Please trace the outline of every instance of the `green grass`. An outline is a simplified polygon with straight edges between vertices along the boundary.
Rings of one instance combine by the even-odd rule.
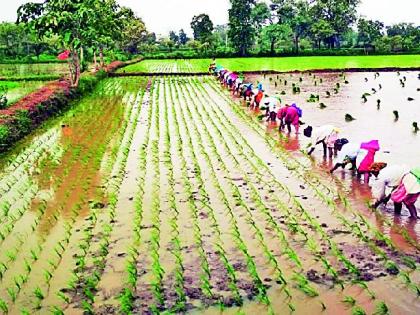
[[[0,77],[5,78],[12,78],[16,79],[23,78],[32,78],[38,75],[41,79],[46,76],[49,80],[52,77],[58,78],[62,75],[67,73],[68,69],[68,65],[65,63],[43,63],[39,64],[0,64]]]
[[[396,67],[400,68],[411,67],[420,67],[420,55],[392,55],[388,56],[326,56],[304,57],[283,57],[261,58],[235,58],[217,59],[217,63],[233,71],[249,71],[272,70],[282,71],[326,69],[362,68],[379,68]],[[119,70],[121,72],[206,72],[211,61],[210,59],[193,59],[189,60],[146,60],[126,67]]]

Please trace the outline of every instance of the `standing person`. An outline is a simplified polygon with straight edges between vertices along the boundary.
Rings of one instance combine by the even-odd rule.
[[[339,129],[332,125],[324,125],[314,129],[310,126],[304,129],[304,134],[305,136],[313,139],[309,146],[307,154],[311,155],[315,149],[316,145],[321,144],[323,145],[324,158],[327,156],[327,148],[329,149],[330,157],[332,157],[334,150],[334,155],[338,154],[337,153],[337,147],[335,146],[335,142],[338,137]]]
[[[420,167],[413,169],[403,177],[401,182],[399,186],[392,192],[391,196],[391,200],[394,202],[395,214],[400,215],[402,208],[402,204],[404,203],[410,213],[410,217],[414,219],[418,218],[417,214],[417,210],[415,204],[417,200],[420,195]]]
[[[361,144],[359,153],[357,159],[359,161],[360,161],[357,166],[358,174],[358,176],[363,175],[364,177],[364,181],[367,185],[369,183],[370,175],[370,168],[374,162],[375,155],[378,150],[380,149],[379,142],[378,140],[371,140],[373,141],[363,143]]]
[[[372,187],[372,194],[374,198],[374,202],[373,207],[376,208],[381,204],[385,204],[389,201],[391,197],[391,193],[399,186],[403,177],[411,170],[405,165],[393,165],[388,167],[384,166],[381,170],[374,167],[378,164],[374,163],[371,167],[371,174],[376,177],[376,181],[373,182]],[[387,190],[391,190],[389,194],[387,194]]]

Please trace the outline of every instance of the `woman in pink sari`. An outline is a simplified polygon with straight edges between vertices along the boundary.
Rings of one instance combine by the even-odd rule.
[[[401,182],[397,189],[393,191],[391,195],[391,199],[394,203],[395,213],[400,215],[402,208],[402,204],[404,203],[410,213],[410,217],[414,219],[418,218],[417,214],[417,210],[415,204],[420,195],[420,167],[413,169],[407,174],[403,177]]]
[[[361,144],[360,149],[361,149],[358,154],[357,159],[358,163],[357,167],[359,175],[363,175],[364,177],[364,181],[367,185],[369,183],[370,173],[370,169],[374,161],[375,156],[376,152],[380,150],[379,141],[377,140],[371,140],[373,141],[363,143]]]

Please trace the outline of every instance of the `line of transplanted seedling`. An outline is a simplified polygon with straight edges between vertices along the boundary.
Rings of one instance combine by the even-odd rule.
[[[150,147],[150,132],[151,128],[150,125],[152,120],[153,108],[150,104],[152,103],[150,95],[154,92],[154,83],[149,82],[150,89],[147,96],[145,96],[142,104],[148,107],[147,126],[147,132],[143,143],[140,147],[139,158],[138,190],[134,199],[135,215],[133,222],[133,233],[134,235],[132,244],[128,250],[128,254],[126,266],[127,279],[126,280],[126,286],[119,297],[120,303],[120,308],[121,312],[128,314],[133,311],[133,305],[135,297],[135,293],[138,277],[137,261],[139,254],[137,249],[140,245],[142,241],[141,236],[141,230],[143,215],[143,200],[145,189],[145,179],[147,167],[147,158]]]
[[[69,242],[70,232],[70,224],[67,223],[62,226],[64,237],[53,246],[44,245],[47,239],[47,236],[42,237],[39,242],[30,248],[23,252],[24,257],[17,262],[24,262],[24,273],[14,276],[14,283],[15,287],[9,287],[6,289],[11,301],[14,303],[18,297],[19,294],[28,280],[29,276],[33,269],[31,265],[37,262],[45,246],[49,250],[54,252],[56,257],[44,259],[48,263],[47,268],[43,268],[39,269],[39,273],[43,270],[46,284],[47,286],[52,278],[52,274],[59,264],[61,260],[64,251]],[[62,206],[58,206],[56,211],[48,216],[50,218],[45,218],[44,214],[47,208],[47,204],[46,200],[42,200],[37,211],[38,215],[32,225],[26,225],[34,232],[37,227],[41,222],[42,218],[44,224],[46,220],[50,226],[54,226],[58,219],[59,215],[59,210]],[[8,250],[9,262],[16,262],[20,248],[31,232],[23,233],[24,238],[18,237],[18,246],[11,251]],[[39,287],[34,289],[34,295],[36,298],[36,308],[39,308],[44,295]],[[6,267],[2,273],[2,281],[5,273],[8,269],[6,263],[3,263],[2,267]],[[59,188],[62,183],[58,181],[53,188]],[[6,306],[5,309],[8,309],[7,304],[4,300],[1,304]],[[77,210],[73,209],[73,214],[77,214]],[[19,270],[15,265],[13,270]],[[65,149],[72,149],[70,146]],[[40,146],[42,150],[44,148]],[[78,205],[75,206],[77,209]]]
[[[36,262],[43,248],[42,245],[46,239],[45,237],[40,241],[42,242],[29,250],[30,254],[25,258],[23,260],[25,264],[25,273],[14,277],[14,281],[16,288],[10,287],[7,288],[7,291],[10,297],[13,302],[15,301],[23,286],[27,281],[30,274],[32,270],[32,263]],[[40,214],[32,226],[32,230],[33,232],[40,221],[41,216],[45,213],[46,205],[45,200],[40,206]],[[63,242],[59,242],[59,247],[55,247],[54,250],[60,261],[61,259],[62,251],[64,247]],[[10,261],[16,261],[17,255],[18,253],[16,246],[14,252],[9,252]],[[51,279],[50,274],[52,273],[48,270],[45,270],[45,276],[48,282]],[[42,296],[39,289],[35,289],[35,295],[39,300]],[[53,269],[58,263],[53,261],[49,259],[48,262]],[[58,215],[56,212],[52,216],[56,222],[57,221]],[[19,237],[19,246],[23,245],[23,239]],[[6,305],[6,310],[8,305],[3,301],[2,305]],[[55,222],[49,220],[49,223],[54,224]],[[30,234],[26,233],[25,238]],[[66,235],[68,230],[66,225]],[[2,281],[4,274],[2,271]],[[22,261],[21,259],[18,261]]]
[[[199,207],[206,206],[207,212],[212,222],[212,226],[217,236],[217,241],[214,245],[214,250],[218,253],[228,275],[229,281],[229,288],[231,289],[236,305],[242,305],[242,299],[240,295],[239,290],[236,284],[237,278],[235,270],[230,262],[222,241],[220,237],[221,233],[214,213],[214,209],[207,204],[201,204],[197,205],[194,201],[194,197],[188,175],[187,170],[187,165],[184,157],[190,152],[192,157],[191,167],[194,171],[197,189],[200,195],[204,200],[208,200],[209,197],[204,188],[204,182],[201,176],[201,171],[195,154],[192,140],[181,108],[178,90],[171,88],[171,100],[175,102],[177,111],[173,105],[172,112],[177,138],[181,137],[179,122],[181,122],[183,126],[185,142],[188,148],[184,147],[181,155],[182,161],[183,182],[187,189],[187,194],[189,197],[189,206],[195,218],[195,231],[196,243],[200,245],[200,250],[201,265],[203,269],[201,276],[201,288],[204,295],[208,298],[213,298],[209,281],[210,275],[210,271],[200,235],[201,231],[197,221],[197,214]],[[224,204],[231,215],[232,215],[231,209],[224,192],[221,188],[213,172],[212,177],[213,183],[218,191],[221,195]],[[232,230],[239,231],[234,216],[231,222]],[[236,232],[234,240],[242,242],[239,235]],[[220,305],[223,309],[223,301],[220,301]],[[208,162],[208,156],[205,156],[205,157]],[[179,144],[178,142],[178,149],[180,149]]]
[[[210,163],[212,172],[213,182],[221,197],[231,219],[231,232],[234,240],[240,250],[244,253],[251,276],[254,280],[256,287],[260,294],[260,298],[265,301],[268,302],[265,292],[265,287],[263,287],[262,283],[256,271],[256,266],[252,258],[249,253],[245,244],[241,237],[238,225],[235,217],[233,213],[231,204],[230,204],[224,191],[221,187],[215,176],[213,167]],[[228,273],[230,281],[231,281],[229,287],[233,292],[236,305],[242,305],[242,299],[238,291],[236,284],[237,277],[233,268],[226,257],[226,251],[222,248],[220,244],[217,244],[218,249],[218,253]],[[186,129],[190,132],[186,124],[185,113],[181,111],[181,119]],[[193,153],[193,144],[190,137],[187,133],[189,146]],[[194,153],[193,158],[195,160],[196,170],[198,174],[201,174],[198,167],[195,154]],[[209,164],[210,162],[207,155],[204,156]],[[215,218],[212,218],[213,222],[217,222]],[[203,189],[204,197],[207,195]],[[198,175],[200,183],[202,180]],[[206,207],[210,210],[212,207]],[[195,129],[194,134],[198,131]],[[185,108],[181,106],[182,110]],[[214,214],[210,215],[214,217]]]
[[[93,306],[98,284],[105,266],[105,262],[107,258],[109,243],[114,221],[119,190],[125,174],[125,167],[134,133],[136,128],[141,107],[136,105],[140,103],[143,96],[143,90],[141,90],[136,97],[131,99],[131,108],[137,110],[130,110],[129,117],[131,123],[122,129],[123,138],[111,172],[111,178],[108,183],[108,203],[106,211],[99,212],[92,209],[90,216],[87,219],[87,225],[84,229],[84,236],[80,241],[78,246],[80,250],[77,256],[76,268],[73,273],[73,280],[68,284],[73,292],[80,289],[75,287],[77,284],[81,286],[83,298],[81,305],[85,313],[93,314],[94,310]],[[93,237],[99,233],[100,237],[94,239]],[[103,222],[99,227],[97,222]],[[72,301],[65,299],[69,302]]]
[[[202,269],[199,276],[200,280],[200,287],[202,292],[206,299],[213,299],[213,294],[211,289],[210,278],[211,278],[209,262],[207,258],[207,254],[202,236],[202,231],[203,225],[198,218],[199,210],[200,210],[195,197],[199,196],[204,199],[208,199],[208,195],[204,189],[204,182],[201,176],[201,171],[195,153],[192,149],[193,148],[191,138],[186,134],[187,138],[185,142],[189,146],[182,146],[180,140],[182,138],[179,125],[179,112],[176,111],[174,101],[176,101],[179,106],[179,97],[177,93],[173,95],[174,90],[169,86],[164,84],[166,88],[165,91],[170,93],[165,93],[165,108],[172,108],[172,116],[175,133],[171,138],[173,138],[175,145],[175,151],[179,153],[180,164],[184,191],[188,199],[188,206],[193,219],[194,241],[196,245],[200,261],[200,265]],[[194,179],[189,178],[188,170],[191,169],[194,173]],[[173,105],[171,106],[167,105],[170,100]],[[191,156],[190,160],[186,161],[188,156]],[[193,191],[197,191],[197,196],[195,196]],[[169,120],[166,121],[169,125]]]
[[[94,202],[90,205],[92,207],[90,215],[86,218],[87,226],[83,230],[83,235],[78,247],[86,254],[88,249],[89,242],[92,238],[92,229],[98,220],[97,209]],[[101,149],[92,154],[92,157],[99,167],[104,153],[109,143],[109,140],[101,145]],[[75,268],[83,268],[86,263],[84,255],[76,255]],[[60,291],[54,293],[61,299],[67,304],[70,302],[70,298],[60,290]],[[112,161],[116,163],[118,156],[112,152],[112,157],[108,162],[107,169],[111,168]],[[92,184],[90,177],[88,180],[88,184],[83,183],[83,189],[86,194]],[[84,198],[76,205],[77,209],[82,207],[82,203],[85,204],[89,201]],[[100,245],[100,252],[102,253],[106,252],[106,246],[102,242]],[[74,278],[69,281],[69,287],[73,287],[78,279]],[[52,309],[55,313],[60,313],[63,311],[57,306],[53,306]],[[69,226],[69,230],[68,237],[73,234],[71,230],[74,226]],[[121,142],[122,136],[120,132],[117,143]],[[122,123],[122,130],[125,130],[126,123]],[[72,225],[75,223],[75,218],[71,218]],[[110,205],[112,206],[112,193],[111,191]],[[85,294],[89,296],[90,291],[85,290]],[[131,113],[132,106],[127,106],[127,107]],[[113,122],[117,125],[113,129],[118,125],[118,121]]]
[[[313,190],[322,201],[326,202],[338,219],[356,236],[368,244],[370,248],[384,260],[384,264],[386,269],[396,273],[398,272],[398,267],[394,261],[388,257],[384,251],[370,238],[365,235],[364,226],[378,239],[382,241],[392,250],[397,250],[391,240],[378,230],[371,225],[364,217],[353,209],[347,199],[342,193],[332,191],[331,188],[322,183],[319,177],[306,170],[306,167],[284,150],[278,148],[276,140],[270,136],[267,136],[259,123],[254,119],[247,115],[239,105],[232,101],[216,87],[213,81],[209,81],[210,84],[218,94],[224,98],[233,105],[232,109],[241,117],[250,123],[251,127],[258,133],[265,138],[267,143],[277,154],[289,170],[293,172],[299,177],[303,179]],[[344,206],[354,217],[351,221],[338,211],[338,206],[334,199],[324,194],[322,190],[326,191],[334,196],[338,196],[339,199]],[[409,273],[399,270],[404,283],[419,294],[420,292],[419,287],[411,281]],[[411,258],[400,253],[404,264],[412,270],[417,268],[415,261]],[[407,232],[402,229],[400,232],[410,244],[415,244]],[[381,217],[387,225],[392,226],[388,219]]]
[[[309,237],[310,232],[304,231],[302,227],[299,224],[302,220],[291,213],[287,205],[278,200],[277,201],[277,207],[283,210],[286,217],[288,217],[290,222],[288,226],[290,230],[294,235],[297,232],[301,234],[306,241],[308,246],[316,257],[322,261],[327,272],[333,275],[334,279],[343,287],[343,281],[339,278],[338,274],[331,265],[329,261],[320,254],[320,251],[314,239]],[[310,223],[313,228],[321,234],[322,239],[328,240],[333,252],[334,252],[339,260],[354,274],[359,275],[359,271],[357,269],[337,248],[336,244],[332,243],[319,224],[314,219],[309,217],[311,219]],[[294,278],[299,282],[298,287],[311,296],[317,295],[317,292],[309,286],[307,280],[303,277],[296,274]],[[262,209],[267,217],[267,221],[277,232],[281,229],[275,227],[277,224],[272,217],[268,209],[264,206],[263,201],[259,201]],[[294,251],[290,247],[286,247],[285,253],[287,253],[289,257],[297,266],[301,266],[299,259]],[[269,170],[261,160],[257,160],[258,166],[254,165],[250,165],[254,172],[258,173],[264,167],[269,173]],[[219,118],[217,112],[213,112],[210,117],[218,117],[220,125],[227,121],[225,117]],[[247,187],[252,189],[254,196],[259,194],[248,179],[247,183],[248,183]],[[239,135],[233,136],[229,130],[230,129],[225,129],[226,133],[223,134],[229,134],[234,141],[240,137]],[[246,161],[250,156],[249,152],[246,153],[247,159],[241,163],[246,163]],[[244,179],[247,179],[246,172],[243,172]],[[274,187],[272,182],[267,185],[269,187]],[[226,151],[229,151],[229,147],[225,144]],[[240,168],[240,164],[238,163],[235,168]],[[258,181],[264,181],[260,176]],[[369,294],[372,295],[374,294],[368,290]],[[243,154],[239,154],[239,156],[246,156]],[[280,238],[281,240],[284,236],[283,234]],[[283,186],[279,187],[284,190]],[[207,119],[210,120],[208,115]]]
[[[306,293],[311,296],[313,296],[317,295],[317,292],[308,285],[308,281],[303,277],[297,275],[299,274],[296,274],[294,278],[295,280],[299,282],[299,288],[300,288]],[[295,261],[298,259],[296,255],[292,256],[291,254],[291,257],[294,257]],[[268,254],[267,254],[270,258],[271,256],[271,261],[273,261],[272,259],[272,255]],[[262,242],[263,247],[265,247],[267,253],[267,251],[266,246]],[[258,232],[257,231],[257,235],[262,235],[260,234],[262,233],[258,234]],[[228,147],[225,148],[228,150]],[[195,98],[191,98],[189,99],[193,99]]]

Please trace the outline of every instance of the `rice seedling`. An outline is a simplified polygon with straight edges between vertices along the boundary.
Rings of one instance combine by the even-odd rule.
[[[353,116],[347,113],[346,115],[345,113],[345,120],[346,122],[350,122],[356,120]]]

